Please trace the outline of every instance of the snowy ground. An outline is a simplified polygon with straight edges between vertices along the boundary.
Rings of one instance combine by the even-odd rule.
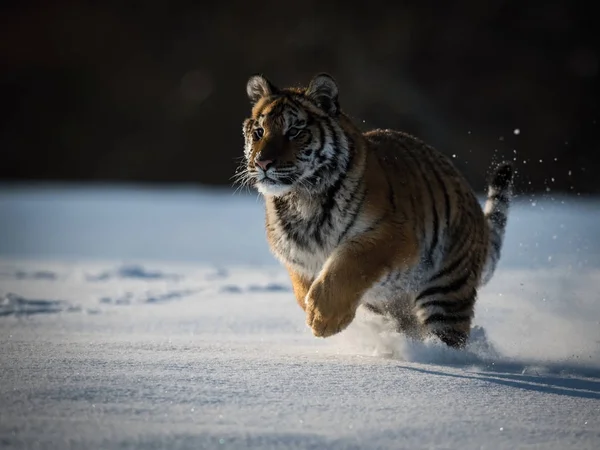
[[[101,448],[188,449],[220,448],[401,449],[442,448],[447,449],[600,448],[600,201],[567,198],[518,201],[510,217],[503,259],[493,281],[480,292],[473,345],[463,352],[406,341],[363,312],[347,331],[327,340],[316,339],[304,325],[304,316],[294,301],[286,274],[269,254],[264,237],[262,203],[253,196],[218,191],[48,187],[0,188],[0,448],[97,449]]]

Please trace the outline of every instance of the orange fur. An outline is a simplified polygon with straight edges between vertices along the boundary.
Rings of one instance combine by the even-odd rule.
[[[296,271],[292,268],[288,266],[287,268],[292,284],[293,291],[296,299],[300,307],[304,310],[306,310],[306,306],[305,299],[308,292],[314,280],[304,276]]]

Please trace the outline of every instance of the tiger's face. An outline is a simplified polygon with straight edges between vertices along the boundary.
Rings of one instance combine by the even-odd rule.
[[[282,196],[291,192],[303,190],[313,192],[318,189],[328,171],[336,166],[336,153],[346,142],[338,122],[337,85],[329,75],[321,74],[314,78],[307,89],[278,89],[263,76],[252,76],[248,82],[247,89],[248,96],[253,105],[251,117],[245,120],[243,125],[245,166],[244,177],[263,195]]]

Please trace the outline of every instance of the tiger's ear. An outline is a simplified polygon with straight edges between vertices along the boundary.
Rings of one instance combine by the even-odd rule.
[[[326,73],[320,73],[312,79],[305,93],[305,95],[313,101],[322,109],[329,114],[333,116],[337,115],[339,111],[338,94],[338,87],[336,82],[333,77]]]
[[[278,90],[271,82],[261,75],[254,75],[249,78],[247,85],[247,93],[248,97],[253,105],[257,103],[261,98],[269,96],[277,92]]]

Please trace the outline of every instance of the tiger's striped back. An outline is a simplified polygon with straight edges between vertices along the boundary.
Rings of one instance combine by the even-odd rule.
[[[252,116],[244,122],[246,165],[244,175],[265,196],[267,237],[271,250],[289,271],[297,301],[307,314],[307,322],[316,336],[329,336],[342,330],[352,321],[357,307],[362,304],[394,318],[402,331],[421,337],[433,335],[452,346],[463,346],[469,333],[478,287],[489,279],[498,260],[506,221],[512,175],[509,165],[502,165],[492,181],[485,215],[470,186],[447,157],[409,134],[391,130],[374,130],[363,134],[339,108],[337,83],[329,76],[321,73],[304,89],[278,89],[262,76],[252,77],[248,84],[248,95],[253,104]]]

